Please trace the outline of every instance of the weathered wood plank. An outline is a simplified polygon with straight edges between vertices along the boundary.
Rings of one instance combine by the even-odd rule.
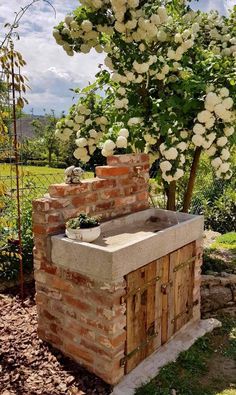
[[[174,329],[173,333],[175,333],[187,323],[191,317],[191,308],[187,314],[185,313],[192,304],[193,302],[193,270],[193,263],[186,264],[182,267],[178,266],[186,262],[193,257],[194,253],[194,243],[192,243],[171,254],[170,260],[173,262],[173,270],[176,269],[173,276],[174,280]]]
[[[168,314],[169,316],[168,307],[168,291],[166,294],[162,294],[161,299],[162,297],[162,309],[161,330],[161,343],[163,344],[167,342],[168,338]],[[162,285],[168,283],[169,279],[169,255],[168,255],[160,259],[161,263],[162,261],[161,267],[162,265]]]
[[[144,346],[147,341],[149,335],[148,331],[153,324],[155,328],[155,284],[151,284],[145,289],[128,298],[127,301],[127,355],[135,351],[141,344],[140,350],[135,352],[132,357],[127,359],[126,369],[127,373],[135,367],[151,353],[154,351],[152,342],[148,345]],[[128,292],[135,290],[140,287],[141,288],[147,283],[156,277],[156,261],[155,261],[134,272],[130,273],[127,277]]]

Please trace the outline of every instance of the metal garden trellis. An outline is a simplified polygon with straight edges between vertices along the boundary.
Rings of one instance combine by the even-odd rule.
[[[53,10],[56,15],[55,9],[49,0],[32,0],[26,6],[21,7],[20,11],[15,13],[15,17],[12,24],[8,23],[4,26],[10,29],[8,31],[4,36],[0,44],[0,49],[9,48],[10,50],[10,62],[7,70],[3,68],[0,72],[0,82],[3,82],[7,89],[7,103],[0,103],[0,112],[2,107],[6,106],[10,115],[8,121],[12,120],[13,128],[13,132],[10,136],[9,143],[6,148],[0,149],[3,153],[7,149],[10,162],[12,162],[12,152],[14,159],[14,163],[11,163],[15,168],[16,193],[17,211],[17,217],[18,239],[14,241],[18,247],[18,252],[20,272],[20,291],[22,299],[24,295],[24,279],[23,270],[22,247],[22,235],[21,212],[21,194],[24,189],[23,186],[20,190],[20,178],[23,184],[23,178],[24,173],[21,171],[21,178],[19,168],[22,163],[20,159],[18,139],[19,132],[17,129],[17,113],[16,106],[19,99],[23,102],[20,89],[16,89],[16,82],[21,80],[20,65],[18,69],[18,74],[15,70],[15,63],[14,53],[15,55],[13,40],[13,36],[20,37],[16,31],[23,16],[28,11],[30,7],[39,2],[47,3]],[[13,178],[12,167],[11,165],[11,184]],[[16,97],[16,92],[18,92],[19,98]],[[11,194],[13,190],[11,187]]]
[[[17,227],[18,239],[12,241],[17,245],[18,249],[17,253],[19,261],[20,285],[20,292],[22,299],[24,295],[24,279],[23,270],[22,247],[22,238],[21,215],[21,210],[20,187],[20,177],[19,166],[21,165],[20,161],[18,140],[18,133],[16,125],[17,112],[16,109],[16,91],[15,87],[16,81],[15,82],[16,73],[15,69],[14,48],[13,42],[11,40],[10,45],[11,56],[10,59],[10,69],[7,73],[4,69],[1,72],[1,80],[3,81],[7,91],[7,103],[1,103],[3,107],[7,110],[8,115],[8,121],[12,121],[13,129],[13,134],[10,129],[9,136],[9,142],[6,148],[6,153],[9,157],[9,161],[13,166],[12,162],[12,158],[14,158],[16,189],[17,222]],[[11,167],[11,183],[13,177],[12,166]],[[20,67],[18,71],[18,76],[20,76]],[[12,193],[13,189],[12,187],[9,192]],[[12,200],[14,195],[11,195]],[[2,152],[5,150],[2,148]]]

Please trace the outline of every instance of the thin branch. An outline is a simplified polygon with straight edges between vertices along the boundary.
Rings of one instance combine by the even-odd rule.
[[[18,28],[20,22],[22,18],[28,10],[31,7],[36,3],[40,2],[41,1],[48,4],[52,9],[54,12],[56,18],[56,10],[55,8],[50,1],[51,0],[33,0],[33,1],[21,9],[20,11],[16,13],[15,18],[12,24],[10,24],[9,32],[6,34],[3,40],[0,45],[0,49],[4,46],[7,41],[11,40],[12,37],[15,32],[14,33],[14,29]]]

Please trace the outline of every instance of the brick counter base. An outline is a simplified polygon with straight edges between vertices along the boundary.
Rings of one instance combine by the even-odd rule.
[[[118,382],[124,374],[124,368],[120,367],[120,361],[124,354],[126,333],[124,329],[126,324],[125,305],[121,305],[121,298],[125,293],[126,284],[123,278],[113,284],[102,283],[98,280],[86,278],[78,273],[60,267],[51,261],[51,236],[64,232],[66,221],[82,212],[93,215],[99,215],[104,221],[127,214],[147,209],[149,205],[148,196],[148,173],[149,167],[148,154],[112,156],[108,158],[108,165],[96,168],[96,178],[84,180],[78,185],[57,184],[49,186],[49,193],[45,198],[34,200],[33,205],[34,259],[38,314],[39,336],[53,345],[64,353],[85,366],[91,371],[103,378],[107,383],[114,384]]]

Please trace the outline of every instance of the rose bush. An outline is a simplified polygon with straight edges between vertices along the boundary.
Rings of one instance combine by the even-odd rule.
[[[57,124],[56,135],[64,141],[74,137],[77,147],[74,153],[75,157],[85,163],[89,161],[97,146],[101,149],[102,155],[106,157],[117,152],[145,152],[150,154],[151,163],[158,160],[159,168],[168,198],[168,208],[175,209],[176,182],[184,176],[185,170],[189,169],[190,173],[183,206],[184,212],[189,209],[199,160],[202,152],[206,151],[210,158],[216,177],[228,179],[233,175],[230,166],[230,156],[236,120],[235,102],[236,96],[236,7],[228,17],[222,17],[215,10],[209,13],[193,12],[187,2],[178,0],[83,0],[78,8],[54,29],[53,36],[70,57],[76,52],[88,54],[93,47],[98,53],[106,52],[105,67],[96,76],[96,81],[85,89],[76,91],[81,94],[79,102],[71,108],[70,113]]]

